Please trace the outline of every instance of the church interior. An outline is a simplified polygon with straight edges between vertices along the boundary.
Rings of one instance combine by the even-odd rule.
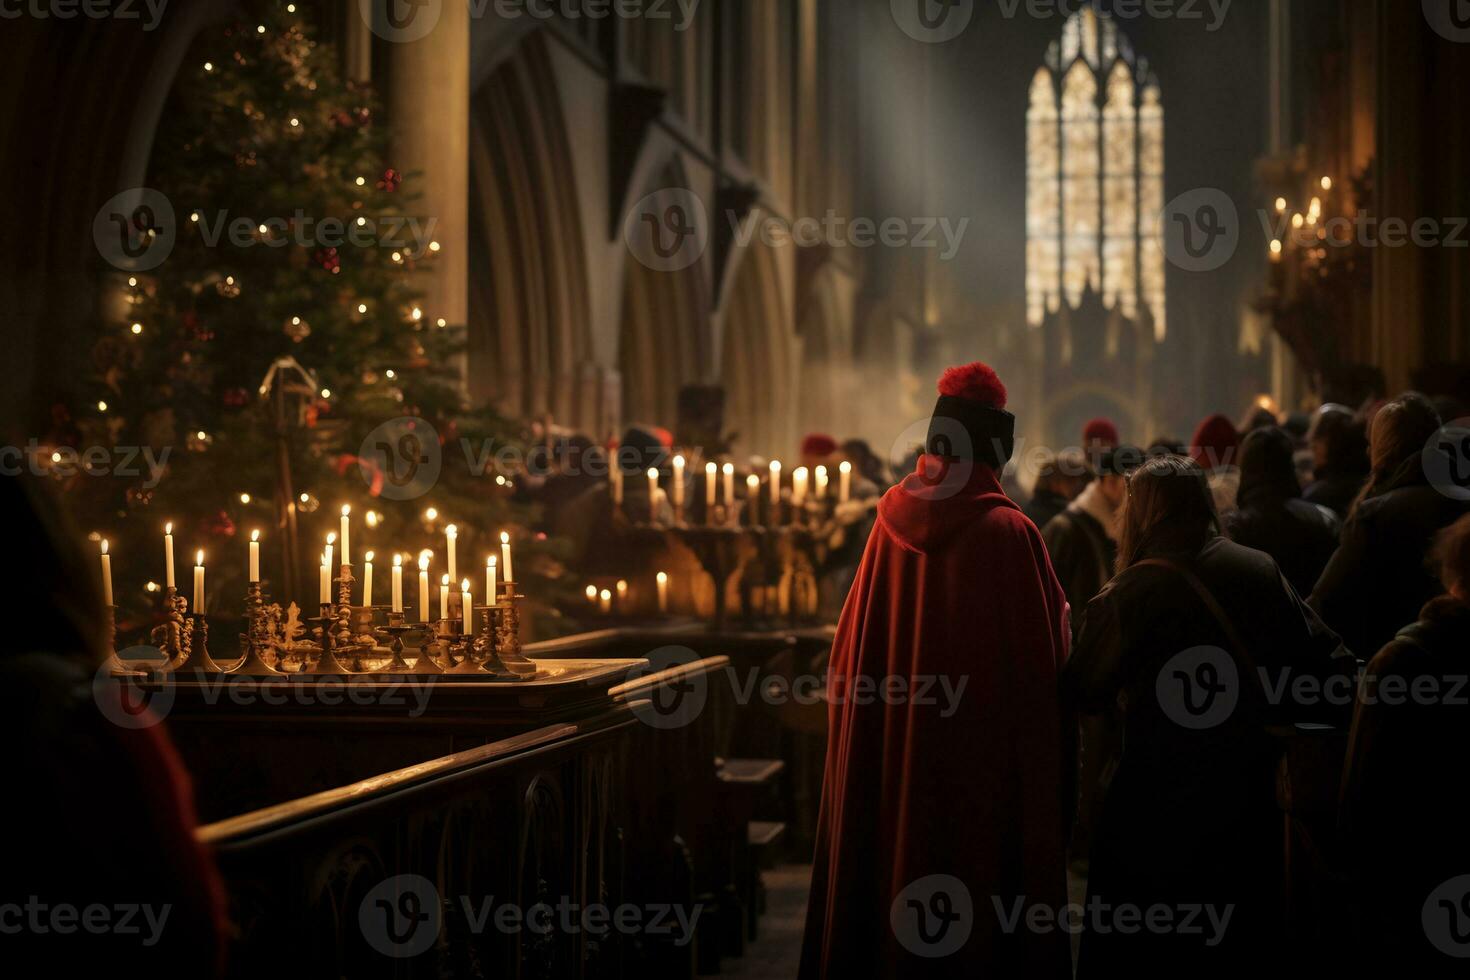
[[[1108,975],[1118,956],[1144,976],[1323,975],[1370,963],[1418,977],[1458,975],[1470,953],[1470,861],[1460,752],[1470,732],[1470,249],[1470,3],[1436,0],[0,0],[0,160],[17,185],[0,259],[6,362],[0,457],[15,614],[0,660],[15,700],[6,725],[19,768],[0,890],[0,958],[185,977],[794,978]],[[1136,607],[1140,576],[1177,572],[1164,470],[1206,489],[1209,534],[1180,580]],[[1165,875],[1156,848],[1183,823],[1250,843],[1201,843],[1260,877],[1180,873],[1221,863],[1189,852]],[[1008,890],[1045,878],[1061,913],[1008,920]],[[1223,691],[1239,709],[1213,722],[1191,694]],[[1198,945],[1182,922],[1214,903]]]

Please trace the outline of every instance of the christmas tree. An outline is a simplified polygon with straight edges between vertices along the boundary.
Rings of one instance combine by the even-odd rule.
[[[208,612],[237,614],[244,590],[246,543],[252,530],[262,530],[264,575],[279,601],[315,602],[319,556],[344,504],[354,515],[354,563],[377,552],[376,604],[386,604],[392,555],[403,554],[409,567],[423,548],[436,551],[434,583],[443,569],[446,525],[457,524],[460,577],[470,577],[499,546],[500,531],[518,532],[509,497],[514,474],[495,464],[514,451],[504,420],[463,406],[459,373],[463,333],[428,310],[415,285],[431,274],[441,246],[432,236],[433,221],[412,214],[411,178],[394,169],[386,130],[371,91],[342,77],[336,50],[316,40],[292,5],[271,5],[254,17],[200,37],[180,76],[154,145],[149,185],[167,199],[179,221],[172,249],[161,266],[127,278],[127,314],[96,344],[96,410],[77,415],[99,444],[169,450],[160,481],[144,470],[133,480],[74,480],[79,509],[111,544],[120,626],[146,625],[163,580],[162,531],[172,521],[184,570],[202,548],[209,568]],[[147,220],[134,220],[128,235],[155,235]],[[517,570],[528,580],[532,545]]]

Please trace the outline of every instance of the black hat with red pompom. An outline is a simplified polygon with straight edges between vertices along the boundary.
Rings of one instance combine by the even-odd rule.
[[[932,416],[926,446],[927,454],[949,458],[971,459],[999,470],[1008,462],[1014,451],[1015,415],[1005,410],[1007,391],[994,370],[985,364],[977,362],[947,369],[938,382],[939,398]]]

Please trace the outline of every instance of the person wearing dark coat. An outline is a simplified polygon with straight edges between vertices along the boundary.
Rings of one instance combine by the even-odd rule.
[[[1319,410],[1307,437],[1313,461],[1313,478],[1302,494],[1307,502],[1329,507],[1341,519],[1346,517],[1368,478],[1370,469],[1367,441],[1363,424],[1349,408],[1330,403]]]
[[[1337,517],[1327,508],[1303,501],[1295,470],[1293,445],[1289,436],[1277,427],[1254,429],[1243,442],[1240,460],[1241,479],[1237,510],[1226,518],[1226,532],[1234,542],[1270,554],[1298,594],[1308,596],[1337,547],[1340,527]]]
[[[1093,478],[1083,453],[1073,450],[1057,454],[1047,451],[1040,457],[1037,477],[1030,500],[1022,511],[1041,530],[1055,517],[1066,509]]]
[[[1348,862],[1356,936],[1360,937],[1360,967],[1387,975],[1433,978],[1465,975],[1465,963],[1446,954],[1470,946],[1470,915],[1463,903],[1470,886],[1470,838],[1465,829],[1470,798],[1457,752],[1470,741],[1470,532],[1469,515],[1443,533],[1435,550],[1446,595],[1429,601],[1416,623],[1405,628],[1370,661],[1360,688],[1345,767],[1340,818]],[[1458,878],[1446,893],[1442,887]]]
[[[1424,448],[1442,425],[1438,415],[1424,396],[1410,393],[1386,404],[1375,417],[1371,437],[1372,476],[1343,528],[1340,545],[1313,590],[1309,603],[1359,657],[1371,657],[1417,616],[1422,607],[1443,590],[1425,563],[1434,535],[1470,510],[1470,504],[1442,493],[1428,481],[1423,460]]]
[[[1101,449],[1096,455],[1098,478],[1087,485],[1065,510],[1042,527],[1043,537],[1054,568],[1074,612],[1080,613],[1112,576],[1117,553],[1117,513],[1127,495],[1127,472],[1142,462],[1143,452],[1131,447]],[[1079,624],[1074,618],[1074,633]]]
[[[1273,788],[1279,752],[1265,725],[1329,717],[1334,701],[1297,706],[1283,680],[1308,676],[1338,692],[1341,715],[1351,700],[1354,662],[1335,635],[1298,598],[1271,557],[1220,537],[1209,481],[1201,466],[1184,457],[1152,458],[1133,474],[1122,520],[1118,575],[1087,608],[1079,644],[1064,670],[1060,687],[1065,706],[1081,715],[1115,715],[1123,733],[1119,755],[1097,768],[1108,773],[1091,848],[1087,908],[1118,910],[1116,922],[1103,911],[1082,935],[1077,977],[1240,977],[1275,961],[1282,933],[1278,901],[1283,869],[1281,822]],[[1190,926],[1124,929],[1124,910],[1160,907],[1181,917],[1188,908],[1202,909]]]

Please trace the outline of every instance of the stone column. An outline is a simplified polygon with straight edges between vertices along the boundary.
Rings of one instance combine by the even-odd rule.
[[[388,63],[380,87],[394,135],[392,166],[405,174],[419,172],[410,186],[417,197],[410,211],[434,222],[430,237],[441,247],[421,285],[426,294],[424,313],[430,328],[442,318],[449,327],[464,327],[468,318],[468,255],[471,5],[453,0],[432,0],[419,4],[375,4],[374,33],[387,40],[385,58]],[[468,391],[465,361],[460,360],[461,390]],[[389,20],[384,7],[395,8],[398,18]],[[402,16],[405,10],[413,12],[405,21]]]

